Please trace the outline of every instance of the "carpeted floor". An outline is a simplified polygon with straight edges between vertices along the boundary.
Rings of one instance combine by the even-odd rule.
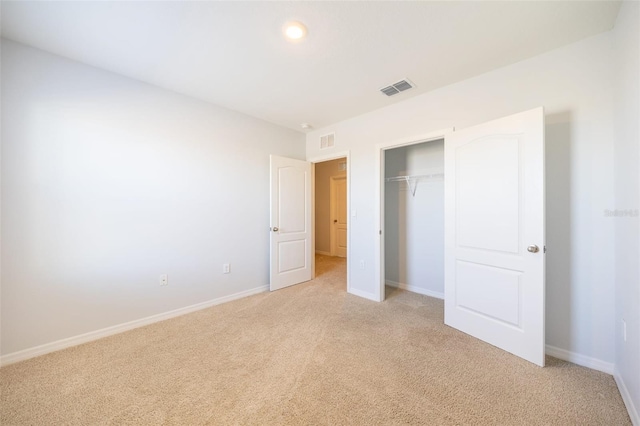
[[[150,425],[251,424],[255,425],[332,424],[391,425],[400,424],[459,425],[631,425],[612,376],[548,357],[546,368],[540,368],[443,325],[443,304],[440,300],[388,288],[388,299],[381,305],[346,293],[344,260],[318,256],[316,280],[275,292],[257,295],[44,356],[0,369],[0,425],[68,425],[117,424]]]

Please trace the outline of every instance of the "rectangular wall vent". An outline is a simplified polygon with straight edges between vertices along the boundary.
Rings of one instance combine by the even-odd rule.
[[[389,86],[387,86],[379,90],[383,93],[388,96],[392,96],[403,91],[410,89],[414,87],[413,83],[407,79],[403,79]]]
[[[324,135],[320,137],[320,149],[325,149],[333,147],[335,142],[335,133],[329,133],[331,134]]]

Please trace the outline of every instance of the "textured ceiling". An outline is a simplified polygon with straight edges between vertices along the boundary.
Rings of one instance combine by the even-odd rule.
[[[620,5],[618,1],[545,1],[343,2],[60,2],[2,1],[2,36],[69,58],[182,93],[297,130],[302,122],[321,127],[524,59],[613,28]],[[308,38],[293,44],[282,37],[282,25],[288,20],[299,20],[308,27]],[[389,98],[379,93],[378,89],[405,77],[416,83],[417,88]]]

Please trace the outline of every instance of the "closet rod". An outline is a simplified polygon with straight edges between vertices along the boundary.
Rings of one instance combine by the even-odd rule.
[[[398,176],[385,178],[386,182],[403,181],[424,179],[433,178],[442,178],[444,177],[444,173],[436,173],[438,174],[418,175],[414,175]]]
[[[406,182],[408,187],[411,192],[413,197],[415,197],[417,186],[418,181],[422,179],[428,179],[443,178],[445,173],[435,173],[437,174],[417,175],[411,175],[390,177],[385,179],[386,182],[391,182],[402,181]]]

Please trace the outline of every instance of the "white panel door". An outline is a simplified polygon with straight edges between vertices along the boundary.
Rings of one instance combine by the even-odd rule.
[[[332,254],[339,257],[346,257],[347,253],[347,192],[346,177],[331,178],[330,193],[330,198],[332,222],[331,238],[332,246]]]
[[[270,259],[270,287],[271,291],[297,284],[311,279],[311,163],[272,155],[270,159]]]
[[[544,120],[542,107],[455,132],[446,138],[445,147],[445,323],[453,327],[543,367],[545,354],[544,205]]]

